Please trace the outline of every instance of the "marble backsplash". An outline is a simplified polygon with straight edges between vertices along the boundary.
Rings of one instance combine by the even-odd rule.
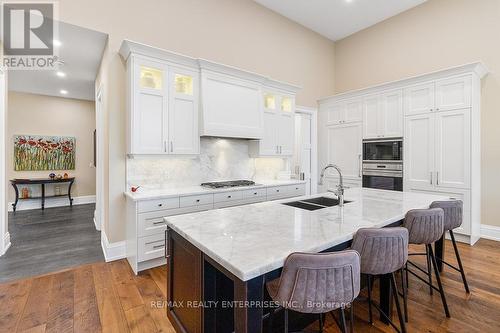
[[[201,138],[200,147],[200,155],[195,157],[175,158],[137,158],[127,159],[127,187],[138,185],[149,188],[157,188],[175,186],[185,186],[198,185],[203,182],[238,179],[265,180],[277,179],[278,172],[288,170],[288,159],[278,158],[250,158],[248,151],[248,141],[236,139]]]

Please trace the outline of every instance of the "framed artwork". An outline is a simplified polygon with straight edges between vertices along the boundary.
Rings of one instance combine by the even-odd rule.
[[[76,139],[73,137],[47,136],[23,135],[16,135],[14,138],[14,171],[33,171],[56,170],[75,170],[75,149]]]

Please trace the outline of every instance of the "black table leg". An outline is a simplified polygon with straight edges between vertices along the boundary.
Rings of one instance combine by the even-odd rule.
[[[45,184],[41,184],[41,209],[44,210],[45,202]]]
[[[68,196],[70,204],[70,207],[72,207],[73,202],[73,198],[71,196],[71,189],[74,182],[74,180],[73,180],[69,183],[68,192]]]
[[[12,205],[14,213],[16,210],[17,205],[19,198],[19,191],[17,185],[18,184],[12,183],[13,188],[14,186],[15,194],[15,201]]]
[[[234,281],[234,299],[236,303],[234,311],[235,333],[261,333],[263,330],[263,312],[262,305],[264,289],[264,277],[263,275],[247,281],[238,280]]]
[[[392,303],[391,298],[392,300],[391,279],[391,274],[380,275],[379,281],[380,285],[380,289],[379,302],[381,310],[386,313],[389,318],[392,318]],[[389,324],[386,318],[380,313],[380,319],[384,324]]]
[[[435,250],[434,250],[437,261],[437,265],[439,272],[442,272],[443,270],[444,251],[445,247],[445,233],[443,233],[443,235],[439,240],[435,242],[434,246]]]

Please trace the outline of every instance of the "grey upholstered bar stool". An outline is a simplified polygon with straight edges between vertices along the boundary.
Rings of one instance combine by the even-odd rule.
[[[440,293],[446,317],[450,317],[449,311],[437,264],[436,258],[433,251],[432,244],[442,237],[444,230],[444,211],[440,208],[433,208],[429,209],[419,209],[411,210],[406,214],[403,226],[408,229],[409,237],[409,244],[425,245],[426,249],[426,253],[432,264],[437,282],[438,288],[433,285],[431,280],[425,280],[406,266],[406,271],[410,273]],[[427,272],[409,260],[408,264],[418,269],[429,276],[432,274],[429,267]],[[408,319],[406,295],[406,291],[404,291],[405,299],[405,317]],[[408,285],[408,281],[406,281],[406,286]]]
[[[396,286],[394,273],[400,270],[405,266],[408,256],[408,233],[407,229],[399,227],[393,228],[363,228],[358,230],[355,234],[351,248],[359,252],[361,256],[361,273],[367,275],[368,279],[368,284],[369,321],[373,324],[372,313],[372,305],[376,307],[380,312],[398,332],[406,332],[405,322],[400,305],[398,291]],[[390,275],[390,284],[397,310],[400,325],[400,329],[394,324],[387,314],[382,311],[379,305],[372,301],[371,295],[372,281],[375,276]]]
[[[304,253],[293,253],[289,255],[285,262],[282,273],[280,278],[271,281],[266,284],[267,289],[272,299],[284,309],[285,325],[285,332],[288,332],[288,311],[291,310],[302,313],[310,313],[319,314],[320,322],[320,332],[323,328],[323,314],[340,308],[340,320],[339,326],[343,332],[347,332],[344,309],[345,305],[351,304],[358,295],[360,290],[360,256],[356,251],[346,250],[346,251],[316,254]],[[269,325],[271,332],[273,320],[275,311],[270,312]],[[353,323],[351,315],[351,328]]]
[[[457,261],[459,267],[454,266],[440,258],[435,258],[455,270],[460,272],[466,293],[470,293],[469,287],[466,279],[465,272],[463,267],[458,249],[453,231],[453,229],[460,227],[462,225],[463,217],[463,202],[460,200],[450,200],[448,201],[436,201],[431,204],[430,208],[439,208],[443,209],[444,213],[444,233],[449,232],[450,236],[453,246]]]

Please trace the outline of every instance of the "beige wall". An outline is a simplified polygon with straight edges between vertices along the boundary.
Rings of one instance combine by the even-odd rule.
[[[95,195],[95,169],[89,165],[93,162],[93,132],[95,128],[95,119],[94,102],[72,99],[14,92],[8,92],[7,152],[6,172],[8,179],[16,178],[47,177],[51,171],[14,171],[13,150],[13,136],[17,134],[60,136],[71,136],[76,137],[76,165],[75,170],[62,170],[53,172],[63,174],[67,172],[76,178],[72,191],[73,196]],[[8,201],[12,202],[15,196],[11,186],[9,190]]]
[[[103,84],[106,113],[107,132],[105,136],[108,140],[106,151],[109,172],[106,181],[106,192],[107,208],[105,215],[104,228],[110,242],[121,241],[125,236],[124,192],[125,188],[125,67],[117,53],[123,39],[129,39],[192,56],[219,62],[267,75],[279,80],[297,84],[304,87],[297,96],[298,105],[315,106],[319,97],[332,94],[334,85],[334,44],[325,38],[249,0],[150,0],[146,1],[122,0],[63,0],[58,3],[61,21],[109,33],[108,45],[98,82]]]
[[[484,62],[491,72],[483,81],[482,112],[482,223],[500,226],[497,207],[500,202],[500,174],[500,135],[498,129],[500,121],[500,1],[496,0],[431,0],[421,5],[335,43],[335,92],[341,92],[424,73],[452,66],[478,61]]]

